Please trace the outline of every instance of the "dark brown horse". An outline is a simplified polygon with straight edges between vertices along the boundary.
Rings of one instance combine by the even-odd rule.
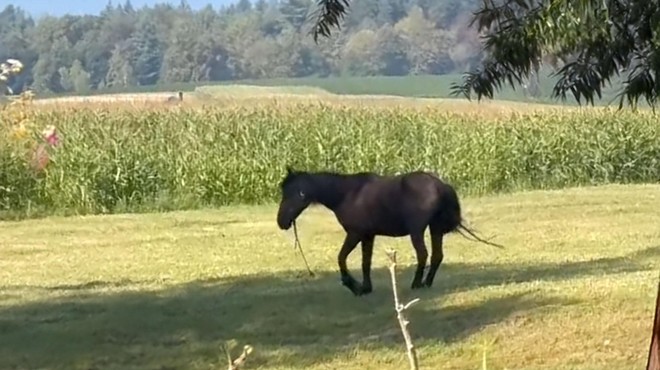
[[[443,235],[463,229],[479,241],[502,248],[501,246],[482,240],[462,224],[461,210],[457,194],[453,187],[443,182],[434,174],[420,171],[394,176],[383,176],[373,173],[342,174],[327,172],[308,172],[294,171],[287,166],[287,174],[281,184],[282,197],[277,216],[277,223],[281,229],[288,230],[299,215],[311,204],[322,204],[333,212],[346,233],[344,241],[338,256],[338,262],[342,283],[356,295],[369,294],[372,290],[370,274],[374,240],[377,235],[395,237],[410,236],[417,258],[417,266],[411,288],[431,287],[436,273],[443,259]],[[348,272],[346,259],[359,243],[361,243],[363,284],[359,284]],[[429,270],[423,283],[422,278],[428,256],[423,234],[428,226],[430,230],[432,248]]]

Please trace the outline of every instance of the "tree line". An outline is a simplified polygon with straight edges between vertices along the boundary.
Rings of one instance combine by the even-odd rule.
[[[10,5],[0,12],[0,60],[11,58],[22,60],[26,72],[9,82],[13,91],[18,92],[30,88],[39,92],[60,93],[67,92],[86,93],[92,90],[147,85],[252,79],[350,75],[356,76],[426,74],[445,74],[463,71],[481,60],[480,46],[477,32],[468,27],[472,12],[478,4],[477,0],[362,0],[354,4],[351,13],[342,21],[342,32],[334,37],[319,39],[317,44],[310,34],[317,6],[314,0],[241,0],[235,4],[215,9],[210,5],[195,12],[184,0],[178,5],[161,4],[136,9],[129,0],[119,4],[110,3],[97,15],[46,16],[36,20],[19,7]]]

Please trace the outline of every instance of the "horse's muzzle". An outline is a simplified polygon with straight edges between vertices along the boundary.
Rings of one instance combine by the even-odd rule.
[[[289,230],[292,225],[292,221],[290,220],[285,221],[281,220],[278,219],[278,225],[281,230]]]

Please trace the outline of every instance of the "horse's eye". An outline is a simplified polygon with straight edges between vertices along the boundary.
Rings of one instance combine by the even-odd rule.
[[[303,191],[299,191],[299,194],[300,198],[304,198],[305,197],[305,193]]]

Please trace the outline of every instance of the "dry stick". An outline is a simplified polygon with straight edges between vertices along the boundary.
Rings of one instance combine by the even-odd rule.
[[[294,244],[294,250],[297,246],[300,252],[304,262],[310,275],[310,276],[314,277],[314,273],[311,270],[304,255],[302,247],[300,242],[299,239],[297,231],[296,223],[297,222],[293,221],[294,237],[295,237]]]
[[[646,370],[660,370],[660,280],[658,286],[658,290],[656,300],[655,310],[655,314],[650,347],[648,357]]]
[[[404,315],[404,311],[409,308],[415,303],[419,302],[419,298],[414,299],[405,305],[401,305],[399,302],[396,277],[396,251],[390,249],[387,253],[391,262],[389,269],[391,277],[395,308],[397,313],[397,317],[405,341],[411,370],[418,370],[418,363],[416,350],[412,341],[411,336],[407,327],[409,322]]]
[[[228,350],[226,350],[229,364],[228,365],[228,370],[237,370],[241,368],[244,364],[247,359],[247,357],[253,350],[252,346],[246,345],[245,345],[242,353],[237,359],[232,362],[231,357]]]

